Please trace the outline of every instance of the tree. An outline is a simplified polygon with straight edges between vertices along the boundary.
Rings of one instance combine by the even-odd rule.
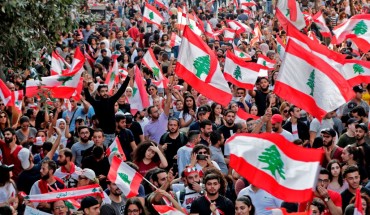
[[[154,13],[152,12],[150,12],[149,15],[150,20],[153,20],[154,18]]]
[[[279,174],[280,178],[285,179],[284,164],[281,158],[281,156],[276,146],[274,145],[273,145],[270,147],[265,149],[265,150],[258,158],[259,161],[264,163],[268,164],[268,166],[261,169],[264,169],[270,171],[272,175],[276,178],[276,172]]]
[[[362,19],[361,21],[357,23],[353,29],[353,32],[357,35],[361,35],[365,34],[368,30],[368,28],[366,24]]]
[[[233,75],[235,78],[236,79],[242,79],[241,70],[239,66],[237,64],[237,66],[234,71]]]
[[[360,75],[361,74],[365,72],[363,67],[362,66],[358,64],[354,64],[353,67],[354,72],[356,75],[356,73]]]
[[[62,82],[62,86],[65,86],[66,82],[67,82],[73,79],[73,76],[58,76],[60,77],[56,80]]]
[[[205,56],[197,57],[194,62],[193,65],[195,67],[196,71],[196,76],[200,78],[202,74],[208,75],[210,68],[210,59],[209,55],[207,55]]]
[[[310,95],[313,96],[315,84],[315,70],[314,70],[310,73],[309,78],[307,83],[306,83],[309,87],[311,90]]]
[[[159,72],[160,72],[159,68],[155,67],[150,68],[152,69],[153,73],[155,78],[159,78]]]
[[[287,9],[285,16],[288,17],[290,16],[290,9]]]
[[[127,174],[122,173],[118,173],[119,176],[125,183],[130,184],[131,182],[129,179]]]
[[[0,19],[3,27],[0,33],[0,65],[5,67],[25,69],[31,66],[32,59],[39,58],[41,51],[46,46],[50,51],[52,47],[60,38],[60,33],[71,31],[77,23],[72,20],[71,15],[72,8],[78,5],[80,0],[76,1],[72,0],[28,0],[30,1],[14,0],[10,1],[6,0],[0,0]]]
[[[245,56],[244,52],[240,52],[239,57],[245,57]]]

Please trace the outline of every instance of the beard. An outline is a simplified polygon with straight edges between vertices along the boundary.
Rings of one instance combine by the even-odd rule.
[[[119,188],[115,190],[111,193],[115,196],[118,196],[122,195],[122,192]]]
[[[45,174],[47,175],[41,176],[41,180],[44,180],[45,181],[49,179],[50,178],[49,174]]]
[[[5,136],[4,140],[6,144],[10,144],[13,140],[13,138],[6,138]]]
[[[193,184],[190,184],[188,185],[191,190],[193,190]],[[200,181],[194,181],[198,184],[200,184]]]
[[[208,132],[204,132],[204,136],[208,138],[209,136],[210,138],[210,133]]]
[[[175,129],[170,129],[169,132],[173,134],[178,132],[179,129],[177,128]]]
[[[227,122],[226,120],[226,124],[229,126],[232,126],[234,124],[234,120],[229,120]]]
[[[57,165],[58,164],[60,166],[64,166],[68,163],[67,162],[66,160],[62,161],[58,161]]]
[[[86,138],[80,138],[81,142],[86,143],[90,140],[89,139],[88,137]]]
[[[278,130],[278,128],[272,127],[272,131],[275,132],[279,131]]]
[[[333,143],[333,141],[331,141],[326,144],[326,146],[324,143],[324,147],[330,147]]]

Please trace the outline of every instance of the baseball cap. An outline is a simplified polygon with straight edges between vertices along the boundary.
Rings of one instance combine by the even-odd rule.
[[[44,139],[41,137],[36,137],[34,144],[36,146],[43,146],[44,142]]]
[[[95,198],[91,196],[89,196],[85,197],[83,200],[82,198],[81,204],[81,208],[80,206],[79,211],[83,211],[85,208],[89,208],[98,204],[99,204],[98,200]]]
[[[352,101],[350,102],[349,102],[347,106],[350,112],[351,111],[353,111],[351,110],[357,106],[357,103]]]
[[[363,130],[367,133],[368,131],[368,126],[364,123],[360,123],[356,125],[355,128],[361,128]]]
[[[19,152],[17,156],[21,163],[22,168],[25,169],[29,168],[30,166],[30,160],[29,162],[30,155],[30,151],[26,148],[22,148]]]
[[[281,123],[283,121],[283,117],[279,114],[274,114],[271,119],[271,123],[273,124],[277,123]]]
[[[324,134],[328,134],[333,137],[337,136],[336,135],[336,133],[334,129],[330,128],[325,128],[321,130],[321,133]]]
[[[1,165],[0,166],[0,172],[6,172],[7,171],[8,172],[13,170],[14,166],[13,164],[11,165],[7,165],[3,164]]]
[[[349,125],[353,123],[358,123],[358,122],[355,118],[351,118],[347,120],[347,125]]]
[[[205,106],[200,106],[197,111],[197,114],[202,113],[207,113],[208,112],[208,108]]]
[[[354,92],[357,92],[355,93],[360,92],[360,93],[364,92],[364,90],[362,86],[360,85],[355,86],[353,88]]]
[[[95,180],[96,176],[94,171],[93,170],[88,168],[84,168],[84,169],[80,171],[76,171],[76,174],[80,176],[84,176],[91,180]]]

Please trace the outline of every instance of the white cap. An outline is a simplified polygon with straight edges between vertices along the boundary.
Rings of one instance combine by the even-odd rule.
[[[82,176],[84,176],[91,180],[95,180],[96,176],[94,171],[88,168],[84,168],[84,169],[80,171],[76,171],[76,174]]]
[[[20,160],[22,168],[25,169],[29,168],[30,166],[30,152],[27,148],[23,148],[19,151],[18,155],[18,159]]]
[[[36,137],[34,144],[36,146],[43,146],[44,142],[44,141],[42,137]]]

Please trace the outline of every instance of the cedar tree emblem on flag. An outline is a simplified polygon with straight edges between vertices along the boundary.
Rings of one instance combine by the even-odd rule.
[[[201,76],[204,72],[205,75],[208,75],[210,68],[210,58],[207,54],[207,56],[204,56],[196,58],[193,64],[197,72],[196,75],[197,77],[201,78]]]
[[[354,64],[353,67],[353,69],[355,74],[358,73],[359,75],[365,72],[363,67],[362,66],[358,64]]]
[[[234,72],[234,74],[233,74],[236,79],[240,79],[241,80],[242,79],[240,66],[237,66]]]
[[[363,20],[359,22],[358,22],[353,29],[353,32],[357,35],[362,35],[366,33],[368,29],[366,24]]]
[[[152,67],[152,70],[155,77],[159,77],[159,72],[160,72],[158,68],[154,67]]]
[[[281,178],[285,179],[284,167],[284,163],[281,158],[281,156],[276,146],[274,145],[273,145],[270,147],[265,149],[265,150],[258,158],[259,161],[264,163],[268,164],[268,167],[265,167],[261,169],[265,169],[271,172],[271,173],[276,179],[276,171],[277,171]]]
[[[154,15],[153,12],[150,12],[149,15],[150,20],[153,20],[154,19]]]
[[[122,180],[128,184],[132,183],[131,182],[128,178],[128,175],[123,173],[118,173],[118,174]]]
[[[71,76],[61,76],[56,80],[62,82],[62,86],[65,86],[66,82],[67,82],[73,79],[73,77]]]
[[[307,83],[306,83],[309,87],[311,90],[310,95],[313,96],[315,84],[315,70],[314,70],[310,73],[309,78]]]

